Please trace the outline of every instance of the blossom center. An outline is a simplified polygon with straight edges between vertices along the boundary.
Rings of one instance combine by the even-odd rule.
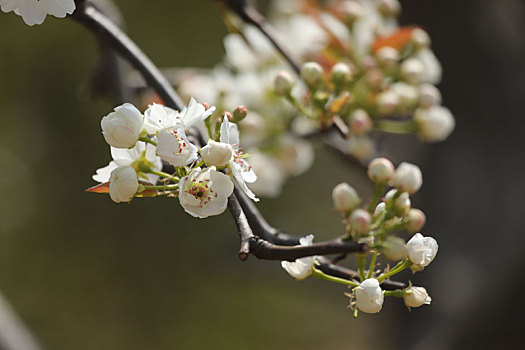
[[[190,183],[185,191],[188,194],[192,196],[196,199],[200,201],[199,207],[203,208],[202,207],[210,202],[213,198],[217,198],[218,196],[217,192],[212,189],[209,184],[210,180],[206,179],[204,180],[194,180]]]

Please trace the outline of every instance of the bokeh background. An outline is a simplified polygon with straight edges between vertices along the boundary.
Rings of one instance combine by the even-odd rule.
[[[92,35],[75,22],[48,17],[43,26],[29,28],[15,14],[0,14],[0,291],[45,349],[304,349],[521,349],[525,254],[524,190],[525,4],[522,0],[403,0],[402,24],[421,24],[432,35],[434,51],[443,65],[444,79],[440,86],[445,104],[454,112],[458,126],[448,142],[422,146],[414,138],[391,137],[382,152],[396,159],[416,162],[422,166],[425,184],[412,203],[428,214],[424,234],[436,236],[441,247],[437,259],[424,273],[409,277],[414,283],[426,286],[433,298],[432,305],[408,312],[401,301],[388,298],[380,315],[361,315],[354,321],[341,287],[313,279],[295,283],[276,262],[258,261],[252,257],[242,264],[237,258],[238,240],[233,223],[227,214],[201,221],[188,216],[173,199],[145,199],[118,205],[103,196],[82,192],[92,184],[91,173],[111,159],[100,132],[100,119],[114,107],[114,100],[88,95],[88,81],[100,51]],[[117,0],[130,35],[160,67],[211,67],[223,58],[222,38],[226,33],[213,1]],[[342,233],[338,216],[331,211],[331,188],[342,180],[352,183],[364,194],[371,192],[364,175],[330,151],[317,144],[315,165],[310,172],[287,183],[282,198],[263,200],[259,208],[274,225],[294,233],[315,233],[318,240]]]

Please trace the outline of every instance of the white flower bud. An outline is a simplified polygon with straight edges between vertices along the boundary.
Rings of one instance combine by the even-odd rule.
[[[322,81],[323,75],[323,69],[318,63],[314,62],[305,62],[301,68],[300,75],[305,82],[310,86],[314,86]]]
[[[351,80],[352,76],[352,71],[349,65],[345,63],[341,62],[336,64],[332,67],[330,74],[330,80],[335,84],[343,84]]]
[[[355,209],[351,214],[349,220],[352,228],[356,234],[363,234],[368,232],[371,220],[371,216],[366,210],[360,209]]]
[[[419,167],[413,164],[402,162],[397,168],[394,174],[393,181],[393,186],[397,188],[399,191],[406,192],[412,194],[418,191],[422,184],[422,175],[421,171]]]
[[[409,58],[402,62],[401,67],[401,75],[405,81],[411,84],[418,84],[422,81],[424,73],[425,68],[421,61],[417,59],[413,58]]]
[[[431,304],[431,298],[424,287],[409,287],[404,290],[403,298],[406,306],[410,308],[411,307],[419,307],[425,304]]]
[[[429,107],[441,104],[442,100],[441,94],[438,88],[431,84],[424,83],[420,85],[419,90],[419,105],[424,108],[429,108]]]
[[[353,23],[362,16],[363,12],[363,8],[361,4],[357,1],[353,0],[347,0],[339,3],[339,13],[342,15],[345,22],[350,24]]]
[[[399,52],[398,50],[394,48],[389,46],[385,46],[380,49],[376,52],[376,58],[380,65],[390,68],[395,66],[398,64],[400,56],[399,57]]]
[[[434,259],[438,251],[438,246],[437,242],[434,238],[430,237],[425,237],[419,233],[416,233],[407,243],[407,250],[409,259],[414,265],[410,267],[414,271],[421,271],[424,267],[429,265]]]
[[[426,221],[426,217],[425,215],[421,210],[417,209],[410,209],[407,213],[404,219],[406,223],[405,229],[409,232],[414,233],[421,230],[421,229],[424,225]]]
[[[381,13],[385,16],[388,16],[393,17],[398,15],[401,9],[401,6],[398,0],[380,0],[377,6],[380,13]]]
[[[297,259],[294,262],[284,261],[281,262],[281,266],[293,277],[298,280],[304,279],[311,275],[313,269],[313,265],[315,260],[315,256],[311,256],[303,258]],[[308,246],[312,245],[314,236],[312,235],[308,235],[300,238],[300,246]]]
[[[455,120],[451,112],[447,108],[440,106],[434,106],[427,109],[417,108],[414,114],[414,121],[416,122],[418,129],[418,134],[423,141],[430,142],[436,142],[445,140],[452,132],[455,126]]]
[[[388,236],[386,240],[384,241],[383,246],[382,253],[388,260],[392,261],[396,261],[401,260],[407,257],[407,250],[405,242],[402,238],[394,236]]]
[[[116,148],[132,148],[136,143],[142,130],[144,122],[144,117],[139,110],[129,103],[126,103],[115,108],[113,112],[102,118],[101,123],[102,132],[105,139],[108,144]]]
[[[372,130],[372,121],[367,112],[361,109],[356,109],[358,110],[353,111],[350,116],[348,125],[350,130],[352,134],[359,135],[366,134]]]
[[[419,93],[418,89],[414,86],[403,82],[395,82],[391,87],[392,91],[393,91],[398,95],[399,101],[399,105],[400,109],[404,110],[411,109],[418,104],[419,97]]]
[[[233,150],[231,145],[227,143],[217,142],[210,139],[205,147],[201,148],[201,155],[204,162],[209,166],[213,166],[222,167],[226,165],[231,159],[233,154]]]
[[[373,278],[364,280],[357,288],[355,292],[356,298],[356,305],[359,310],[368,313],[376,313],[380,311],[382,307],[384,299],[384,293],[380,288],[378,280]]]
[[[348,147],[347,149],[349,154],[361,161],[365,161],[375,154],[375,146],[374,142],[371,138],[364,136],[360,136],[356,135],[349,138],[348,143]]]
[[[383,214],[386,210],[386,203],[384,202],[380,202],[376,207],[374,211],[374,216],[378,216]]]
[[[132,200],[138,189],[139,185],[137,175],[134,169],[130,166],[119,166],[111,172],[110,179],[109,190],[110,196],[113,201],[117,203],[122,202],[128,202]]]
[[[414,43],[415,47],[419,49],[424,48],[428,48],[430,45],[431,41],[430,37],[426,31],[420,28],[417,28],[412,31],[412,42]]]
[[[381,184],[385,184],[390,181],[394,173],[394,167],[391,161],[385,158],[376,158],[370,162],[367,173],[369,178],[375,183]]]
[[[350,212],[360,204],[361,200],[358,195],[354,188],[346,183],[342,183],[333,188],[332,197],[335,210],[341,213],[345,214]]]
[[[383,116],[391,114],[395,112],[399,104],[399,97],[396,92],[390,90],[386,90],[377,95],[377,101],[378,113]]]
[[[274,88],[277,95],[284,96],[289,95],[295,83],[295,79],[293,77],[289,72],[285,71],[280,71],[277,75],[274,82]]]
[[[397,216],[404,216],[408,211],[411,207],[411,203],[410,198],[408,193],[404,192],[402,192],[395,200],[392,204],[392,207],[395,211]],[[392,189],[385,194],[385,198],[387,201],[392,200],[398,191],[396,189]]]

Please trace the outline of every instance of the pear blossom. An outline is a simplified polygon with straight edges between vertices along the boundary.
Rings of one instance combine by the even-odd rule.
[[[231,145],[233,150],[233,155],[229,161],[229,166],[233,175],[243,190],[248,196],[248,197],[257,202],[259,199],[255,195],[248,187],[245,183],[252,183],[256,181],[257,177],[251,166],[246,161],[244,155],[239,147],[239,134],[237,125],[233,123],[229,122],[228,118],[224,118],[221,125],[220,134],[220,142]]]
[[[162,168],[162,161],[155,153],[155,147],[150,144],[147,144],[139,141],[134,148],[128,149],[123,149],[112,147],[110,147],[111,153],[113,160],[105,167],[97,169],[96,173],[91,177],[96,181],[102,183],[109,181],[111,173],[113,170],[120,166],[133,166],[134,163],[140,160],[146,161],[152,169],[160,171]],[[158,180],[158,176],[154,174],[144,174],[145,179],[154,185]]]
[[[229,163],[233,155],[233,149],[231,145],[226,143],[218,142],[210,139],[205,147],[201,148],[201,155],[203,160],[207,165],[212,166],[222,167]]]
[[[113,112],[102,118],[101,125],[103,135],[107,143],[112,146],[118,148],[130,148],[134,146],[138,140],[143,128],[144,121],[144,117],[136,107],[129,103],[124,103],[124,104],[115,108]]]
[[[367,172],[369,178],[375,183],[384,184],[390,181],[394,173],[394,167],[391,161],[385,158],[376,158],[370,162]]]
[[[394,174],[393,181],[393,186],[397,188],[398,190],[412,194],[418,191],[422,184],[422,175],[421,171],[419,167],[413,164],[402,162],[397,168]]]
[[[437,84],[441,81],[442,75],[442,69],[440,64],[434,53],[430,49],[426,48],[418,51],[413,57],[419,61],[423,67],[420,77],[420,82],[424,83]]]
[[[439,105],[442,101],[442,97],[440,92],[438,88],[431,84],[424,83],[419,86],[419,104],[421,107],[428,108],[435,105]]]
[[[408,193],[406,192],[402,192],[398,196],[393,203],[393,207],[398,215],[402,216],[406,214],[411,207],[411,201]],[[396,189],[392,189],[386,193],[385,198],[387,200],[392,200],[398,191]]]
[[[195,126],[207,118],[215,111],[215,107],[211,107],[207,109],[201,104],[196,102],[192,97],[190,102],[182,111],[178,112],[168,107],[163,106],[159,104],[153,104],[149,106],[145,113],[145,118],[144,127],[149,134],[156,134],[158,139],[157,146],[157,154],[164,160],[172,165],[177,166],[187,165],[198,159],[198,151],[197,147],[189,142],[185,131],[191,127]]]
[[[355,292],[356,300],[356,305],[359,310],[368,313],[376,313],[380,311],[382,307],[384,299],[384,291],[381,290],[378,280],[374,278],[370,278],[365,280],[357,287]]]
[[[286,136],[281,138],[276,156],[277,159],[280,165],[285,172],[291,175],[297,176],[307,171],[311,166],[315,157],[313,148],[311,144],[312,143],[293,137]]]
[[[112,200],[117,203],[122,202],[128,202],[132,200],[134,196],[138,189],[139,185],[137,175],[134,169],[131,166],[125,165],[124,166],[120,166],[113,170],[111,173],[109,181],[109,193]]]
[[[418,129],[418,133],[421,139],[427,142],[437,142],[445,140],[452,132],[455,126],[455,120],[451,112],[447,108],[440,106],[433,106],[427,109],[423,108],[418,108],[414,114],[414,121],[416,122]]]
[[[361,200],[355,189],[347,183],[341,183],[334,187],[332,193],[332,197],[333,203],[335,210],[341,213],[345,214],[349,213],[354,209],[360,204]]]
[[[281,265],[290,275],[298,280],[304,279],[311,275],[315,259],[315,256],[311,256],[297,259],[293,262],[286,261],[282,261]],[[308,246],[312,245],[314,236],[312,235],[308,235],[300,238],[300,246]]]
[[[407,246],[408,258],[414,264],[410,267],[414,271],[421,271],[424,267],[429,265],[432,262],[436,255],[438,250],[438,246],[437,242],[434,238],[430,237],[425,237],[420,233],[416,233],[407,243],[406,248]]]
[[[186,212],[195,217],[204,218],[209,216],[221,214],[226,209],[228,197],[232,194],[234,186],[229,176],[217,171],[215,167],[213,166],[208,168],[202,169],[200,167],[196,168],[188,175],[182,178],[179,183],[179,201]]]
[[[349,218],[350,223],[352,228],[356,234],[363,234],[368,232],[371,220],[371,216],[366,210],[360,209],[355,209],[351,214]]]
[[[405,223],[406,221],[405,228],[406,228],[408,232],[412,232],[414,233],[420,230],[424,225],[426,221],[426,217],[425,215],[421,210],[417,209],[410,209],[407,213],[404,218]]]
[[[397,261],[406,258],[407,254],[407,250],[405,242],[402,238],[394,236],[388,236],[384,243],[383,242],[383,247],[381,251],[384,256],[389,260],[393,261]]]
[[[403,298],[406,306],[410,308],[411,307],[419,307],[425,304],[430,304],[432,299],[431,298],[424,287],[414,287],[412,286],[404,290]]]
[[[323,75],[323,68],[316,62],[305,62],[301,67],[300,75],[303,80],[310,86],[314,86],[322,81]]]
[[[373,124],[371,119],[366,111],[362,109],[358,109],[353,111],[349,119],[348,126],[352,134],[357,135],[362,135],[368,133],[372,130]]]
[[[18,15],[22,17],[25,23],[30,26],[37,24],[42,24],[48,14],[59,18],[63,18],[68,14],[72,14],[76,8],[74,0],[0,0],[0,8],[5,13],[13,11]]]

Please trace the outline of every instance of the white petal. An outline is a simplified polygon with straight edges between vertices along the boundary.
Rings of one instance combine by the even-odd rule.
[[[94,180],[101,183],[108,182],[110,178],[111,172],[118,167],[118,164],[113,161],[111,161],[106,167],[100,168],[96,170],[96,174],[92,175],[93,180]]]

